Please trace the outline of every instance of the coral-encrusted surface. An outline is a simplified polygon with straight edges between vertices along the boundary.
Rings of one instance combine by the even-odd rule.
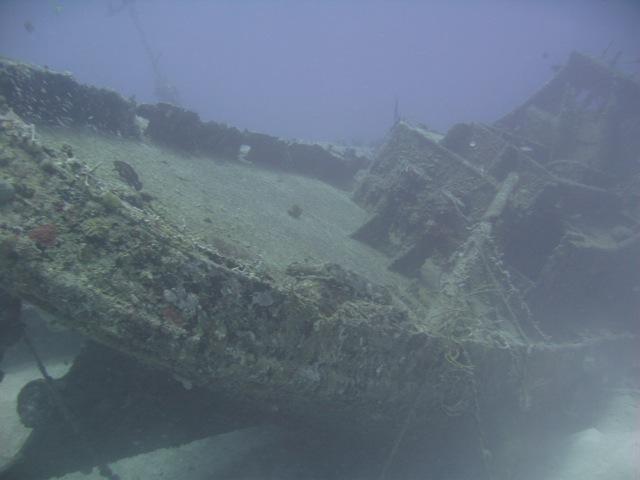
[[[127,137],[137,137],[141,134],[135,118],[135,105],[114,91],[81,84],[74,79],[70,73],[58,73],[47,69],[12,61],[4,58],[0,58],[0,94],[6,97],[16,112],[28,121],[58,125],[85,125],[93,128]]]
[[[455,156],[456,166],[447,166],[466,185],[469,178],[482,179],[481,199],[467,229],[459,228],[460,241],[438,288],[418,284],[386,270],[384,255],[347,237],[364,219],[364,213],[342,192],[308,178],[282,176],[239,163],[197,165],[200,159],[169,154],[156,145],[63,129],[43,133],[4,107],[0,133],[0,179],[11,184],[13,193],[0,208],[0,288],[54,314],[80,332],[256,409],[328,426],[383,432],[393,439],[404,424],[430,435],[424,424],[446,426],[450,418],[503,418],[522,410],[544,411],[546,403],[580,384],[598,383],[600,369],[585,375],[583,363],[604,345],[618,340],[603,335],[588,341],[550,346],[532,326],[520,291],[503,264],[492,232],[517,184],[519,176],[513,171],[503,179],[491,179],[480,169]],[[125,161],[139,174],[143,187],[139,192],[122,182],[112,162]],[[459,215],[458,190],[442,192],[443,206]],[[300,205],[304,213],[297,220],[286,213],[293,203]],[[413,170],[398,172],[412,180]],[[291,194],[305,191],[301,201]],[[431,142],[437,156],[443,151]],[[448,236],[444,228],[436,238]]]

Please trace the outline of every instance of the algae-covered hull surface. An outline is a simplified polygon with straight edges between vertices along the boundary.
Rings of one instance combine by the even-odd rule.
[[[478,455],[474,462],[487,478],[511,471],[509,433],[583,403],[577,396],[596,399],[620,364],[632,370],[632,351],[636,344],[640,247],[639,166],[629,158],[640,151],[639,85],[593,59],[575,53],[563,71],[530,101],[494,125],[457,124],[444,137],[399,120],[371,161],[349,149],[290,141],[200,121],[196,114],[167,104],[139,106],[117,94],[79,84],[65,75],[7,60],[0,63],[0,285],[4,346],[21,339],[21,304],[31,304],[55,317],[56,321],[125,356],[106,359],[132,372],[114,391],[122,393],[143,377],[159,391],[179,388],[148,372],[165,372],[229,412],[251,412],[251,422],[271,421],[295,430],[310,429],[329,443],[354,444],[377,453],[366,474],[384,477],[403,471],[397,458],[420,458],[424,446],[455,459],[455,448]],[[48,382],[47,389],[67,420],[98,415],[86,400],[69,409],[91,366],[101,354],[89,351],[65,380]],[[280,432],[249,430],[258,444],[282,440]],[[84,462],[95,465],[120,458],[93,452]],[[578,90],[610,103],[595,111]],[[21,403],[46,410],[42,399]],[[555,96],[563,97],[568,106],[556,110]],[[554,131],[570,132],[559,146]],[[144,393],[130,390],[131,404]],[[595,133],[588,149],[582,137]]]

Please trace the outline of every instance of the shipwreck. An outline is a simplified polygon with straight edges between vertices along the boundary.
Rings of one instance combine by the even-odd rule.
[[[546,407],[579,392],[597,392],[608,364],[631,365],[640,313],[640,84],[599,60],[575,52],[561,70],[525,103],[493,124],[460,123],[442,136],[399,120],[372,158],[355,149],[294,142],[201,120],[195,113],[167,104],[138,105],[111,91],[81,85],[70,76],[7,60],[0,61],[0,283],[4,330],[17,321],[20,301],[33,304],[87,337],[214,392],[228,400],[295,424],[319,425],[384,444],[391,453],[381,462],[384,470],[401,447],[466,418],[474,427],[479,450],[489,463],[494,440],[485,436],[487,424],[544,414]],[[230,180],[265,189],[264,200],[253,203],[240,191],[223,191]],[[185,183],[201,189],[200,200],[184,199]],[[214,170],[221,182],[193,183]],[[294,183],[311,196],[287,197]]]

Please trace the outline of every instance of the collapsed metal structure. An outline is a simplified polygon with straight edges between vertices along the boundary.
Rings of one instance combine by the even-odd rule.
[[[462,124],[454,126],[440,143],[432,140],[418,129],[399,124],[355,195],[355,200],[375,214],[353,235],[392,256],[391,269],[419,277],[424,266],[451,273],[451,259],[460,255],[488,214],[495,228],[483,238],[491,238],[493,251],[498,252],[515,290],[546,330],[556,333],[563,328],[574,334],[586,330],[589,324],[637,330],[640,237],[639,218],[640,90],[636,81],[616,73],[594,59],[574,53],[559,74],[526,102],[494,125]],[[503,303],[499,296],[491,305]],[[486,271],[488,278],[496,276]]]

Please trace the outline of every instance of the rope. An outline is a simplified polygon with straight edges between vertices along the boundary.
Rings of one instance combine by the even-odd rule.
[[[138,12],[134,2],[129,2],[128,12],[141,41],[152,68],[155,84],[155,94],[158,100],[176,105],[180,104],[179,94],[176,88],[171,85],[166,76],[160,67],[160,53],[155,53],[141,24]]]
[[[164,81],[164,76],[160,71],[158,61],[159,55],[154,54],[145,32],[142,27],[137,10],[133,2],[129,7],[128,11],[131,19],[139,35],[142,44],[151,64],[157,81]]]

